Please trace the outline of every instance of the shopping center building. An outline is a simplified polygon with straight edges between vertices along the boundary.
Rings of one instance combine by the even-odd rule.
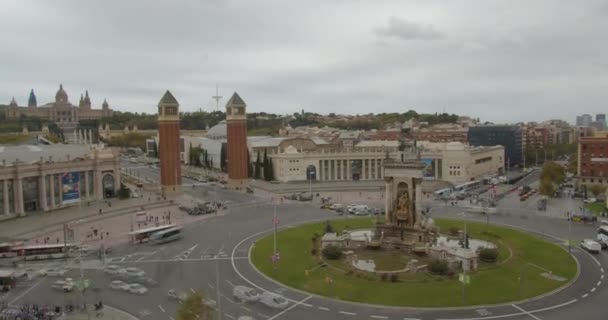
[[[0,146],[0,220],[23,215],[32,212],[45,212],[70,206],[78,205],[84,202],[114,197],[120,187],[120,164],[117,150],[98,147],[90,145],[23,145],[21,146]]]

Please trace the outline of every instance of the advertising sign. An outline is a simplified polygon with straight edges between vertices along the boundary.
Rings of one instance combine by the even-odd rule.
[[[67,172],[63,174],[61,179],[62,183],[62,203],[65,204],[75,203],[80,201],[80,177],[78,172]]]
[[[423,178],[428,179],[434,179],[435,177],[434,163],[433,159],[421,159],[422,164],[424,165],[423,174]]]

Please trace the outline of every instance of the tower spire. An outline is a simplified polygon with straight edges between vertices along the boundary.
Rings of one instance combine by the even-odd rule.
[[[219,95],[218,85],[216,83],[216,94],[211,98],[214,99],[216,102],[216,111],[219,111],[219,103],[220,101],[223,97]]]

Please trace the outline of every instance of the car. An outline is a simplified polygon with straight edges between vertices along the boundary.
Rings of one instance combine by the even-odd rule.
[[[64,280],[58,280],[54,282],[51,286],[51,288],[58,290],[64,291],[65,292],[69,292],[73,291],[75,286],[73,281],[71,278],[67,278]]]
[[[595,198],[587,198],[589,199],[585,199],[584,202],[587,203],[593,203],[597,202],[597,199]]]
[[[103,269],[104,273],[111,275],[114,275],[120,273],[120,272],[123,268],[120,267],[116,265],[108,265]]]
[[[124,270],[126,275],[130,277],[143,277],[145,276],[145,272],[142,270],[134,267],[130,267],[125,269]]]
[[[189,296],[185,293],[177,293],[174,289],[170,289],[167,293],[167,297],[172,300],[175,300],[179,302],[182,302]]]
[[[126,283],[120,280],[114,280],[109,285],[111,289],[116,290],[127,291],[129,288],[129,284]]]
[[[258,292],[254,289],[249,287],[238,285],[233,288],[233,296],[237,299],[243,302],[251,302],[259,300],[260,296]]]
[[[581,242],[580,246],[585,250],[591,253],[599,253],[601,250],[601,245],[597,242],[591,239],[583,239]]]
[[[320,207],[320,209],[331,209],[331,205],[327,203],[326,204],[322,204]]]
[[[332,210],[338,210],[344,208],[344,205],[339,203],[335,203],[331,205],[329,209]]]
[[[259,299],[260,302],[265,305],[272,308],[279,309],[283,309],[287,307],[289,303],[288,300],[281,296],[277,294],[269,292],[268,293],[267,291],[262,293]]]
[[[147,293],[148,289],[142,285],[138,283],[133,283],[128,285],[127,291],[131,293],[138,294],[143,294]]]
[[[135,277],[131,278],[131,281],[135,283],[139,283],[146,286],[150,287],[154,287],[158,286],[159,283],[155,280],[147,276],[142,276],[144,277]]]
[[[370,210],[363,208],[356,208],[353,213],[356,216],[365,216],[369,215],[370,211]]]
[[[52,277],[60,277],[64,276],[67,272],[68,271],[64,269],[54,268],[47,268],[49,269],[41,270],[40,273],[42,275]]]

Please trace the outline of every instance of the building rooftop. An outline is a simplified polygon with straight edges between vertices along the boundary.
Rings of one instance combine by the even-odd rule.
[[[13,163],[18,158],[20,162],[33,163],[40,161],[41,156],[44,161],[49,161],[49,157],[52,157],[52,161],[59,162],[80,157],[84,158],[91,150],[89,146],[79,145],[67,145],[31,145],[9,146],[0,146],[0,161],[6,161],[6,163]]]
[[[362,141],[356,144],[355,147],[359,148],[364,147],[398,147],[399,145],[399,141],[391,140],[365,140],[367,141]]]

